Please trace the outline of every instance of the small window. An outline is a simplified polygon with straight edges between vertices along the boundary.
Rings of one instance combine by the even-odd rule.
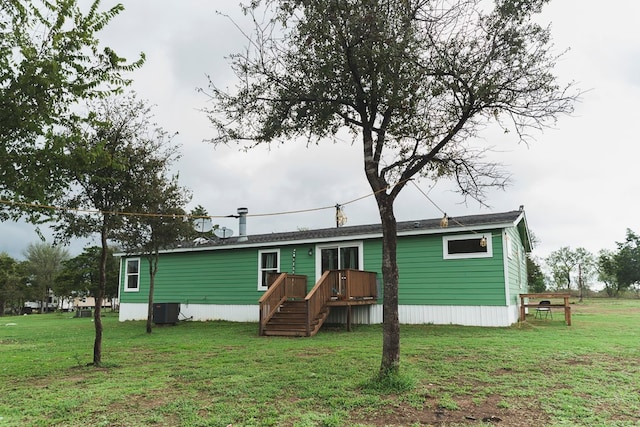
[[[505,244],[507,252],[508,259],[512,259],[514,255],[514,246],[511,237],[506,233],[504,234],[505,238]]]
[[[139,291],[140,267],[140,259],[126,259],[126,279],[125,292],[135,292]]]
[[[259,263],[258,270],[258,290],[267,290],[267,275],[270,273],[275,273],[279,272],[279,250],[265,250],[258,252],[258,259]]]
[[[443,236],[443,259],[449,259],[476,258],[485,258],[492,257],[492,241],[491,234],[483,233],[485,234],[477,234],[450,236]]]

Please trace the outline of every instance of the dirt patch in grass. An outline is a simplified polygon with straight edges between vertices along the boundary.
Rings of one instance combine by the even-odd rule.
[[[515,427],[528,427],[532,425],[548,425],[550,418],[539,408],[531,407],[529,402],[524,402],[520,408],[505,408],[500,404],[504,399],[500,396],[490,396],[480,402],[472,398],[455,399],[458,409],[452,410],[439,407],[435,399],[426,401],[422,408],[417,408],[413,405],[400,402],[394,405],[381,408],[374,413],[364,410],[353,413],[350,419],[351,423],[359,423],[374,426],[411,426],[415,425],[428,426],[454,426],[497,425]]]
[[[158,413],[160,408],[170,403],[175,397],[168,394],[158,393],[151,393],[153,396],[139,395],[136,394],[127,396],[125,400],[111,403],[108,407],[108,413],[123,414],[127,414],[127,423],[121,424],[110,424],[113,425],[129,425],[136,424],[136,421],[141,421],[151,416],[155,413]],[[171,426],[180,426],[179,419],[176,415],[162,412],[162,420],[160,425]],[[135,414],[136,420],[131,419],[132,414]]]

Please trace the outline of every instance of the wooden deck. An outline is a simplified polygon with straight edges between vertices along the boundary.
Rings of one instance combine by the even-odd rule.
[[[355,305],[371,305],[377,303],[377,294],[376,273],[356,270],[327,270],[307,294],[307,276],[280,273],[274,280],[260,300],[260,316],[259,335],[305,336],[314,336],[328,317],[331,307],[347,307],[347,329],[351,331],[351,307]]]

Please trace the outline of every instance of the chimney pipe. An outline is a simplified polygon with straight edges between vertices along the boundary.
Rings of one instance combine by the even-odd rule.
[[[239,233],[238,242],[243,242],[248,240],[246,228],[246,216],[249,210],[245,207],[241,207],[236,210],[238,211],[237,212],[239,217]]]

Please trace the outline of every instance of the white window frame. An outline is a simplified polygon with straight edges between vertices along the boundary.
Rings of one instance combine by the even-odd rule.
[[[507,256],[510,260],[514,258],[514,241],[513,243],[511,236],[507,233],[509,232],[505,232],[505,239]]]
[[[322,268],[321,253],[323,249],[332,249],[337,248],[339,253],[340,248],[349,247],[358,247],[358,263],[360,271],[364,271],[364,260],[363,241],[347,241],[345,242],[339,242],[322,244],[316,245],[315,251],[316,275],[316,282],[322,275]]]
[[[262,268],[261,263],[262,255],[266,253],[276,253],[277,259],[276,267],[274,272],[279,272],[280,270],[281,257],[280,254],[280,249],[276,248],[274,249],[263,249],[258,251],[258,259],[257,264],[258,264],[257,268],[258,272],[257,287],[258,291],[265,291],[269,288],[267,286],[263,286],[262,281],[262,275],[263,271],[272,271],[271,269],[267,270]]]
[[[458,259],[481,258],[493,258],[492,237],[492,233],[475,233],[473,234],[467,234],[443,236],[442,238],[443,252],[443,259]],[[453,254],[448,254],[448,242],[450,241],[476,239],[481,239],[483,236],[487,242],[486,252],[463,253]]]
[[[140,280],[141,266],[141,262],[140,258],[125,258],[124,273],[125,278],[124,283],[124,292],[140,292]],[[136,288],[128,288],[129,280],[129,276],[134,275],[128,272],[128,266],[130,261],[137,261],[138,265],[138,272],[136,273],[137,277]]]

